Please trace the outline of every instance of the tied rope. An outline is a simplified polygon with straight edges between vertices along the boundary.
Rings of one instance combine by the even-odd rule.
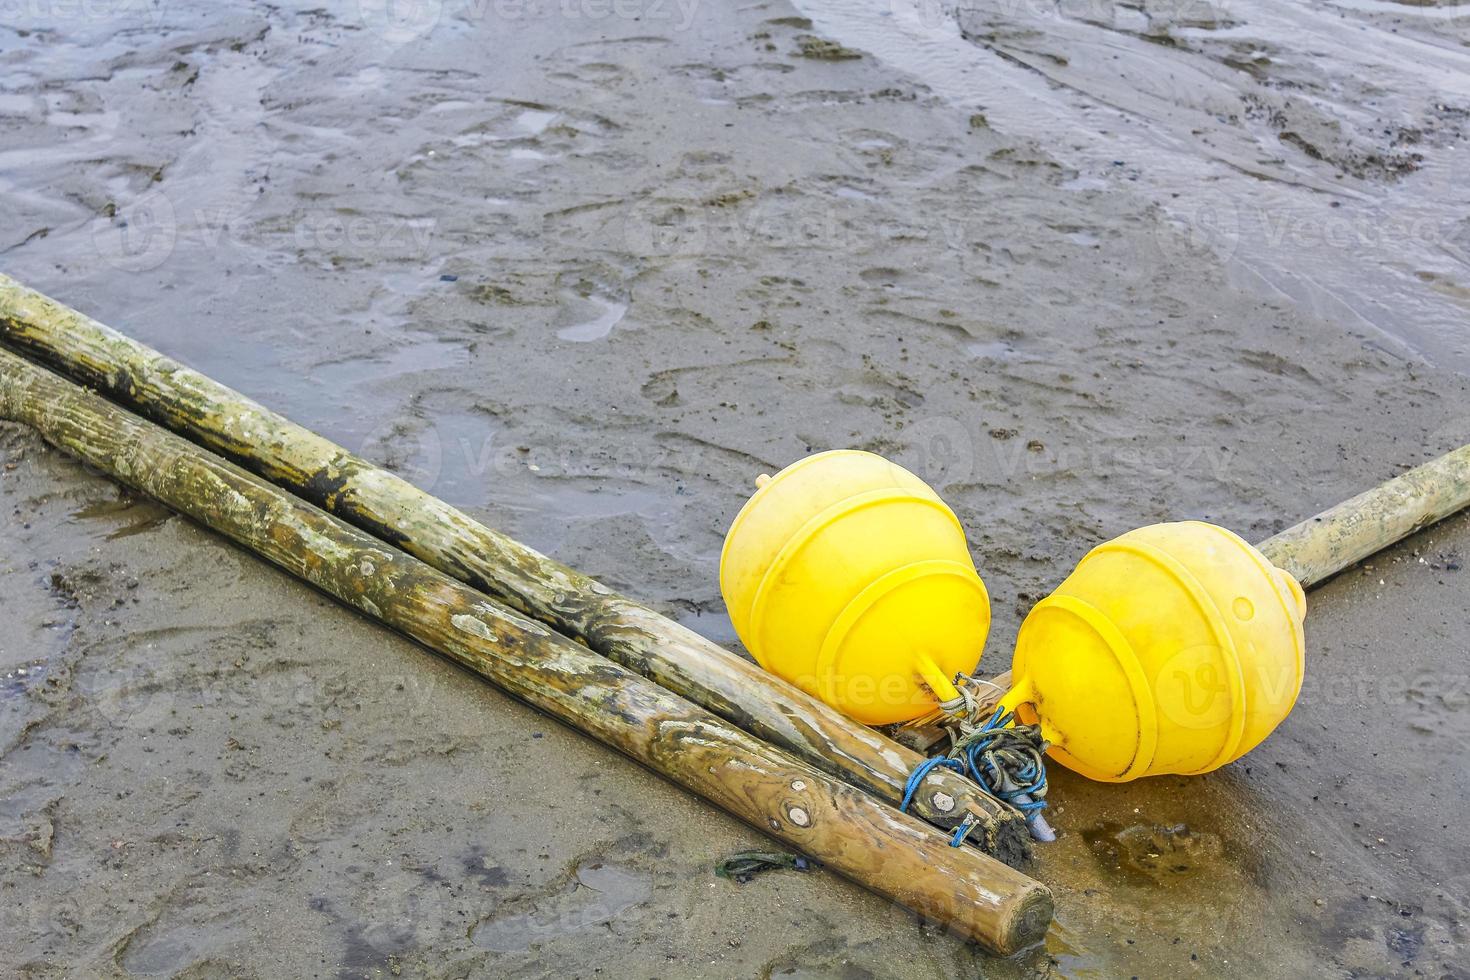
[[[899,812],[906,812],[924,779],[936,768],[945,768],[953,770],[963,775],[965,771],[964,763],[957,759],[940,756],[924,760],[911,772],[905,784]],[[956,828],[950,843],[952,847],[959,847],[964,841],[977,822],[973,814],[967,814]]]
[[[951,748],[949,758],[964,758],[972,778],[989,794],[1022,811],[1035,838],[1043,840],[1053,837],[1040,814],[1048,805],[1045,798],[1048,786],[1043,755],[1047,745],[1037,725],[1014,724],[1014,714],[998,707],[986,724],[961,736]]]
[[[1013,713],[998,707],[988,720],[979,726],[967,720],[976,716],[976,700],[966,685],[961,687],[967,710],[960,720],[958,734],[951,732],[954,741],[948,755],[925,759],[911,772],[905,784],[900,810],[905,812],[923,781],[935,768],[947,768],[971,777],[987,794],[1019,810],[1024,815],[1033,840],[1052,841],[1056,836],[1040,812],[1046,808],[1047,779],[1043,757],[1047,745],[1037,725],[1012,724],[1015,720]],[[978,821],[968,814],[956,829],[950,846],[959,847]]]

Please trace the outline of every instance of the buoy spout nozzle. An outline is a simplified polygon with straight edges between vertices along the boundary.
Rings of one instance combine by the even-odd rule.
[[[916,659],[916,666],[921,677],[931,690],[936,698],[941,704],[954,701],[962,698],[961,694],[949,677],[940,669],[930,657],[920,654]]]

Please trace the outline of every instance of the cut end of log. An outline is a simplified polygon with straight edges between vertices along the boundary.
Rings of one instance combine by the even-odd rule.
[[[1015,907],[1007,933],[1010,938],[1007,949],[1003,951],[1005,955],[1010,955],[1041,941],[1046,934],[1054,915],[1054,901],[1051,892],[1043,886],[1025,892]]]

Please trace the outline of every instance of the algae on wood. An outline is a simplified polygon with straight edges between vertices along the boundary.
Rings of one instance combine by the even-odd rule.
[[[713,714],[398,550],[245,471],[9,352],[0,351],[0,416],[30,425],[48,442],[221,534],[356,609],[394,628],[497,684],[515,696],[635,759],[756,827],[870,889],[1001,954],[1009,954],[1041,938],[1051,918],[1052,898],[1046,887],[974,849],[951,847],[945,835],[759,740]]]
[[[851,720],[793,686],[646,607],[476,521],[454,507],[243,396],[88,317],[0,274],[0,340],[102,392],[450,575],[539,620],[823,770],[896,803],[908,776],[922,756]],[[1029,855],[1029,837],[1020,815],[956,773],[940,769],[929,776],[912,804],[919,815],[943,827],[954,827],[972,807],[985,816],[970,838],[984,850],[1015,866]]]

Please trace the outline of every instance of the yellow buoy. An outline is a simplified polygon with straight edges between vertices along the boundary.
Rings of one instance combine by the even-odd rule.
[[[1021,627],[1012,668],[1012,689],[1002,701],[1027,721],[1039,721],[1056,760],[1091,779],[1120,783],[1146,775],[1206,773],[1236,759],[1260,743],[1290,713],[1303,680],[1305,597],[1297,581],[1232,532],[1204,522],[1179,522],[1143,527],[1094,548],[1056,591],[1036,605]]]
[[[765,668],[861,722],[874,725],[906,721],[935,710],[936,702],[959,698],[951,678],[977,668],[990,623],[989,597],[969,555],[964,533],[955,515],[923,481],[899,466],[866,451],[840,450],[811,455],[758,482],[758,489],[737,515],[726,537],[721,559],[721,587],[734,627],[750,653]]]

